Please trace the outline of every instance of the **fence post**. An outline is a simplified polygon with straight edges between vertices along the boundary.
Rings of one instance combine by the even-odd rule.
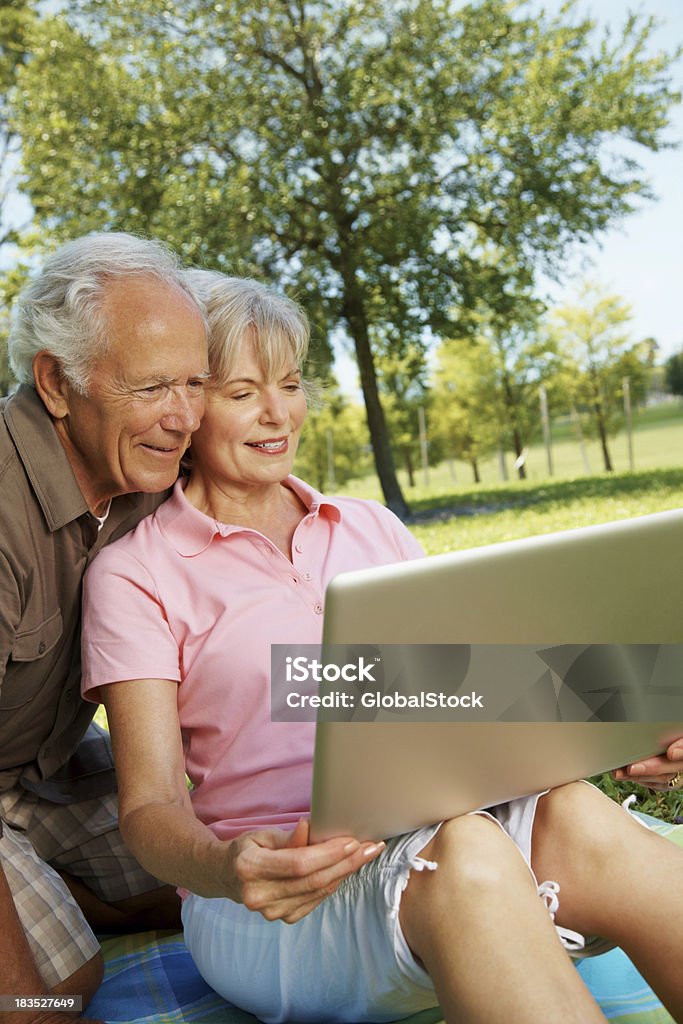
[[[553,476],[553,465],[551,443],[551,439],[546,390],[544,385],[540,385],[539,391],[542,427],[549,476]]]
[[[623,379],[623,399],[626,424],[628,448],[629,462],[629,467],[632,472],[635,468],[634,463],[634,456],[632,430],[632,419],[630,389],[630,378],[626,375]]]
[[[329,427],[326,432],[327,458],[327,469],[328,483],[330,490],[333,490],[336,486],[334,462],[334,445],[333,432]]]
[[[424,409],[421,405],[418,410],[419,436],[421,459],[423,474],[423,482],[425,486],[429,486],[428,444],[427,437],[426,422]]]

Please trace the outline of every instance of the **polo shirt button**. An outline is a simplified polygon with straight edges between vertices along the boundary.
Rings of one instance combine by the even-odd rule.
[[[310,581],[312,578],[312,574],[309,572],[305,572],[304,575],[304,579],[308,581]]]
[[[46,648],[46,644],[45,643],[41,641],[38,648],[39,654],[43,654],[44,653]]]
[[[299,543],[295,545],[295,550],[298,554],[303,552],[303,547],[304,546]]]
[[[323,612],[323,608],[322,604],[317,604],[314,606],[314,610],[316,614],[322,614]]]

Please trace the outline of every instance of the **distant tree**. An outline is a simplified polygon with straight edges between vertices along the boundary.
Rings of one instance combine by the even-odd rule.
[[[388,504],[402,516],[408,511],[396,475],[378,384],[372,333],[388,324],[405,340],[420,341],[427,326],[443,337],[463,329],[453,321],[481,302],[498,311],[511,282],[531,283],[536,271],[560,266],[570,244],[593,236],[630,211],[648,188],[634,160],[616,157],[609,142],[622,135],[651,150],[659,150],[675,95],[667,77],[673,54],[648,54],[654,22],[629,15],[618,37],[599,36],[591,18],[580,17],[571,0],[555,18],[532,11],[520,0],[401,0],[221,0],[73,0],[39,22],[17,92],[16,124],[22,135],[24,184],[42,227],[63,238],[106,226],[159,234],[195,263],[273,278],[297,292],[316,322],[324,326],[321,342],[341,325],[355,346],[377,471]],[[508,255],[505,263],[488,264],[491,246]]]
[[[418,342],[406,342],[396,337],[389,331],[375,341],[375,358],[380,392],[395,461],[405,469],[410,487],[415,486],[415,472],[421,458],[419,436],[419,409],[425,410],[429,400],[426,377],[427,373],[423,346]]]
[[[365,476],[372,471],[372,462],[369,436],[363,406],[348,402],[334,386],[326,389],[321,408],[309,410],[298,449],[295,465],[295,473],[307,480],[320,491],[332,492],[352,479]]]
[[[683,397],[683,348],[680,352],[673,355],[666,360],[665,365],[665,373],[664,380],[666,389],[670,394]]]
[[[623,425],[623,380],[629,377],[632,402],[636,404],[644,399],[654,355],[651,339],[634,343],[629,329],[632,313],[631,307],[620,296],[608,293],[595,285],[586,283],[581,287],[578,302],[553,308],[548,317],[548,335],[563,361],[563,378],[566,383],[567,395],[587,411],[587,432],[600,440],[605,471],[612,471],[613,464],[608,441]]]
[[[9,365],[7,343],[10,324],[10,311],[14,300],[28,278],[28,266],[24,263],[19,263],[0,273],[0,395],[6,395],[17,384]],[[24,239],[27,244],[26,254],[32,252],[29,234],[25,234]]]
[[[538,320],[542,306],[525,291],[507,295],[507,304],[498,314],[482,306],[470,318],[471,338],[452,339],[444,343],[439,350],[440,369],[437,378],[441,389],[440,408],[445,397],[444,386],[452,395],[461,412],[467,407],[469,430],[461,436],[470,436],[473,444],[482,436],[488,448],[495,434],[495,448],[512,449],[517,461],[519,478],[526,477],[523,455],[525,449],[540,431],[539,387],[545,383],[551,396],[558,362],[552,343],[538,332]]]
[[[432,381],[432,399],[433,421],[431,433],[439,439],[446,456],[461,460],[470,465],[475,483],[480,483],[480,460],[504,445],[505,414],[497,379],[495,360],[489,346],[480,338],[471,343],[460,341],[447,341],[438,346],[436,367]]]
[[[8,394],[14,382],[13,377],[9,366],[6,341],[7,333],[7,324],[8,314],[6,309],[0,309],[0,397],[4,396]]]

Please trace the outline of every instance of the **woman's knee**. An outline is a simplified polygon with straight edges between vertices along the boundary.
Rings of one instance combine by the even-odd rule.
[[[437,933],[448,933],[451,922],[458,921],[458,934],[466,934],[468,927],[476,927],[483,921],[495,918],[512,887],[535,897],[536,889],[532,875],[513,841],[495,822],[480,815],[466,815],[444,823],[436,835],[421,853],[421,857],[438,863],[435,871],[412,871],[402,897],[399,915],[403,932],[410,948],[419,958]]]
[[[595,871],[613,863],[613,855],[618,855],[626,844],[638,843],[645,830],[620,806],[593,786],[580,782],[575,782],[552,790],[539,800],[534,825],[532,847],[532,866],[539,879],[554,878],[562,885],[588,870]]]
[[[408,888],[420,888],[422,898],[433,892],[435,899],[441,900],[448,894],[452,899],[479,898],[478,894],[488,894],[493,897],[504,890],[513,875],[533,883],[532,877],[526,866],[518,849],[508,835],[493,821],[481,815],[465,815],[443,823],[439,831],[421,855],[439,864],[436,872],[411,873]]]

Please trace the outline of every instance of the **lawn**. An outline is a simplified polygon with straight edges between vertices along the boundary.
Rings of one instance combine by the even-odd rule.
[[[577,527],[607,522],[683,506],[683,465],[679,468],[608,474],[564,480],[548,479],[540,483],[527,481],[481,489],[460,490],[414,501],[411,506],[413,515],[409,526],[428,554],[436,554]]]

